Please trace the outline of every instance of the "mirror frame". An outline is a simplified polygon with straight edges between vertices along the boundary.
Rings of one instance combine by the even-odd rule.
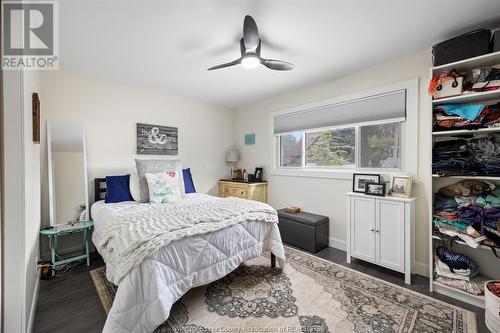
[[[85,220],[89,220],[90,213],[89,201],[88,178],[87,158],[86,143],[86,134],[84,124],[80,123],[61,121],[47,120],[46,128],[47,144],[48,173],[49,206],[49,218],[50,226],[55,226],[57,221],[54,221],[54,203],[55,205],[53,191],[54,191],[53,184],[53,173],[51,143],[51,126],[56,123],[78,125],[82,126],[83,153],[84,167],[84,180],[85,202],[86,209],[85,210]]]

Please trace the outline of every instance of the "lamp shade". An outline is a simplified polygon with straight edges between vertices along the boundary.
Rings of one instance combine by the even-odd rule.
[[[239,160],[239,156],[238,152],[234,149],[231,149],[227,152],[226,157],[226,162],[229,163],[237,163]]]

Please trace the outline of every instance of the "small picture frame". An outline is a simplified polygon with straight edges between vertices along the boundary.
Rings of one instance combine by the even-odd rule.
[[[411,196],[412,186],[412,177],[410,176],[392,176],[391,183],[391,196],[399,197],[403,197],[407,198]]]
[[[261,167],[256,167],[255,170],[255,174],[254,172],[255,177],[255,181],[259,182],[262,181],[263,177],[263,168]]]
[[[366,184],[369,183],[380,183],[380,174],[360,174],[354,173],[353,176],[353,187],[352,191],[358,193],[365,193]]]
[[[365,195],[381,196],[381,197],[385,196],[386,192],[386,184],[384,183],[375,183],[368,182],[365,186]]]

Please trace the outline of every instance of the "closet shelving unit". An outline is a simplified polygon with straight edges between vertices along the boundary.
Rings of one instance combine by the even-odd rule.
[[[485,307],[484,302],[484,296],[479,296],[473,295],[459,289],[442,284],[434,280],[433,276],[434,268],[434,262],[435,246],[443,241],[437,236],[433,235],[433,197],[435,192],[440,188],[449,184],[465,179],[486,180],[494,182],[500,185],[500,177],[482,176],[458,176],[442,177],[433,173],[431,178],[432,186],[432,190],[430,194],[430,203],[429,252],[429,266],[430,275],[429,279],[430,291],[434,291],[457,299],[479,307]],[[464,72],[470,69],[495,65],[500,65],[500,52],[496,52],[468,59],[431,68],[431,76],[447,71],[455,69],[459,72]],[[432,105],[430,119],[432,124],[432,110],[434,106],[446,104],[463,104],[482,103],[490,105],[500,101],[500,90],[483,92],[471,93],[441,99],[433,100]],[[500,259],[495,258],[489,246],[480,245],[476,250],[472,248],[462,241],[454,241],[454,250],[458,252],[466,252],[467,255],[473,254],[475,260],[489,262],[493,262],[495,267],[488,267],[490,271],[488,277],[496,279],[500,279]],[[431,149],[431,161],[432,159],[432,147],[435,141],[464,135],[473,136],[484,134],[496,134],[500,135],[500,128],[484,128],[486,129],[468,130],[459,130],[432,132]],[[495,271],[492,277],[491,271]],[[480,268],[481,273],[481,264],[479,264]]]

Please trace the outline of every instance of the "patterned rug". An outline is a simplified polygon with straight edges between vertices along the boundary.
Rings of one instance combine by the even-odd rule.
[[[170,316],[155,332],[234,332],[243,330],[251,332],[412,332],[443,332],[470,333],[477,332],[476,315],[471,312],[322,259],[294,249],[286,248],[287,261],[284,270],[270,268],[269,259],[262,257],[250,260],[225,277],[209,285],[192,289],[173,306]],[[104,266],[90,272],[106,313],[110,310],[117,288],[106,280]]]

